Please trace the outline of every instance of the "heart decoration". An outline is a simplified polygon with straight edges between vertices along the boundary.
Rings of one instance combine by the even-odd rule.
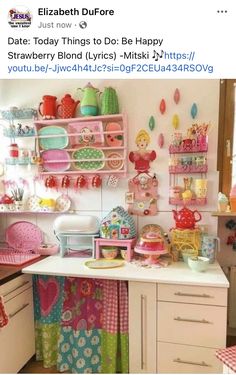
[[[48,316],[51,311],[56,304],[59,296],[59,285],[55,278],[51,277],[48,280],[44,281],[41,277],[38,281],[38,290],[40,298],[40,303],[43,317],[44,316]]]

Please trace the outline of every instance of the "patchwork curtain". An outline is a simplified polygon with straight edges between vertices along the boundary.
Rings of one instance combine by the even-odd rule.
[[[84,278],[67,278],[48,276],[34,276],[34,285],[35,316],[36,324],[36,355],[38,360],[43,360],[44,367],[50,367],[56,364],[59,372],[68,371],[75,373],[128,373],[128,284],[124,281],[104,280]]]

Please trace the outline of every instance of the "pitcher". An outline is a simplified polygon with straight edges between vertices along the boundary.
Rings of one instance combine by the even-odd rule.
[[[201,250],[202,256],[209,258],[210,262],[210,263],[214,263],[216,256],[216,252],[217,250],[220,251],[220,240],[219,238],[212,235],[209,235],[203,234],[202,239]]]
[[[66,94],[61,100],[61,102],[57,107],[57,113],[58,117],[63,119],[72,118],[74,117],[77,105],[81,102],[79,100],[75,101],[71,96],[70,94]]]
[[[81,90],[83,93],[83,97],[80,104],[80,110],[82,115],[85,116],[94,116],[98,115],[98,109],[97,93],[99,93],[99,90],[92,86],[93,85],[89,82],[83,89],[79,88],[78,90]]]
[[[57,97],[49,95],[45,95],[43,96],[43,100],[44,101],[40,102],[39,107],[38,109],[40,114],[43,118],[44,119],[55,119],[56,117],[56,103]]]

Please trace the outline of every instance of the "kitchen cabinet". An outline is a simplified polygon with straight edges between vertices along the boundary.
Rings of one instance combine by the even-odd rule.
[[[129,309],[130,313],[129,324],[130,334],[129,338],[130,362],[130,372],[161,373],[222,373],[222,365],[215,355],[216,350],[226,346],[227,296],[227,288],[204,287],[193,285],[129,282]]]
[[[6,327],[0,328],[0,373],[17,373],[35,353],[34,319],[33,308],[33,300],[32,279],[30,275],[20,275],[14,279],[0,286],[0,295],[4,297],[5,308],[9,318],[9,322]]]
[[[129,359],[130,357],[129,370],[130,373],[156,373],[156,348],[157,344],[156,337],[156,283],[129,282]]]

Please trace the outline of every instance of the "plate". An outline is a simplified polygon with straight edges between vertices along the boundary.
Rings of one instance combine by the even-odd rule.
[[[45,150],[56,149],[63,149],[68,146],[68,136],[66,131],[63,127],[57,126],[46,126],[42,128],[41,128],[38,133],[39,136],[54,135],[58,135],[58,137],[46,138],[39,138],[39,144],[41,148]],[[61,138],[60,135],[64,135]]]
[[[106,158],[113,159],[118,159],[116,160],[107,160],[106,162],[107,168],[111,169],[112,170],[118,170],[122,168],[124,164],[124,161],[120,159],[123,159],[122,155],[120,153],[111,151],[112,152],[110,152],[106,154]]]
[[[43,235],[40,229],[34,224],[30,222],[24,221],[19,221],[9,226],[6,231],[6,241],[10,247],[14,249],[22,252],[26,252],[38,249],[40,245],[43,241]]]
[[[69,159],[70,161],[70,156],[66,150],[52,149],[54,150],[47,150],[42,153],[43,167],[46,171],[55,172],[59,172],[68,170],[70,168],[70,164]],[[50,162],[54,160],[56,162]]]
[[[109,260],[97,259],[99,260],[86,261],[85,264],[88,268],[98,269],[102,269],[111,268],[120,267],[124,265],[124,261],[122,260]]]
[[[26,204],[27,210],[34,212],[40,211],[41,208],[40,205],[41,198],[35,195],[34,195],[30,197],[29,197]]]
[[[106,163],[102,160],[90,160],[93,159],[104,159],[105,156],[102,150],[95,148],[90,147],[86,148],[82,148],[73,152],[72,157],[72,159],[76,159],[79,161],[74,162],[74,168],[78,169],[79,170],[99,170],[103,168],[105,164]],[[81,161],[79,160],[81,159],[88,159],[88,162],[87,160]]]
[[[68,195],[63,194],[56,199],[56,203],[55,210],[61,212],[65,212],[69,210],[71,205],[71,201]]]
[[[89,121],[85,121],[83,122],[73,123],[69,123],[68,126],[68,133],[72,134],[75,133],[83,133],[80,135],[70,136],[70,143],[72,147],[77,148],[75,147],[94,145],[100,145],[104,144],[104,139],[102,122],[100,121],[95,121],[87,122]],[[100,133],[98,134],[92,134],[96,132]]]
[[[106,134],[105,136],[106,142],[109,147],[121,147],[123,144],[123,133],[117,133],[113,134]],[[122,127],[120,123],[114,122],[110,122],[106,124],[105,131],[117,131],[122,130]]]

